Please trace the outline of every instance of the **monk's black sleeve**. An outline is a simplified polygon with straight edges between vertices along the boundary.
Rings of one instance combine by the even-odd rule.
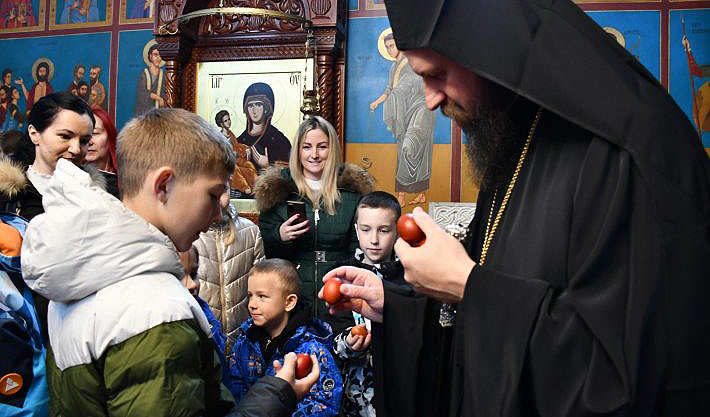
[[[442,358],[448,356],[447,338],[437,320],[440,303],[423,296],[415,294],[410,286],[398,285],[383,280],[385,291],[385,302],[383,324],[373,323],[372,336],[373,370],[375,381],[375,403],[377,416],[396,416],[441,415],[439,396],[445,394],[448,400],[448,391],[443,388],[449,384],[440,384],[439,375],[446,363]]]
[[[296,408],[296,397],[294,391],[286,381],[274,376],[264,376],[253,385],[242,399],[241,401],[227,417],[285,417],[291,415]]]

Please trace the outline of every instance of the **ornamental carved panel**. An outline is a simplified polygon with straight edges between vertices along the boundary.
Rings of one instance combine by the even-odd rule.
[[[429,203],[429,214],[437,224],[444,230],[448,225],[462,225],[466,228],[474,217],[476,207],[475,203],[434,202],[433,202]]]
[[[166,24],[174,19],[178,16],[182,14],[185,4],[185,0],[159,0],[159,4],[158,23],[159,26]],[[172,31],[176,28],[176,24],[172,24],[168,26],[168,30]]]
[[[301,30],[301,24],[288,20],[267,16],[254,15],[250,16],[242,15],[220,15],[205,17],[200,28],[200,35],[222,35],[236,33],[265,32],[292,32]],[[209,3],[209,7],[233,7],[256,8],[281,12],[307,19],[306,10],[301,0],[213,0]],[[329,3],[331,0],[321,0]]]
[[[331,5],[329,0],[310,0],[310,5],[311,9],[314,13],[315,16],[325,16],[330,11]]]

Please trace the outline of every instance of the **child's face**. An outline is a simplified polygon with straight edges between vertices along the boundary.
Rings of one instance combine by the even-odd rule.
[[[172,240],[178,251],[186,251],[199,236],[200,232],[206,231],[212,223],[221,220],[222,212],[229,203],[229,199],[227,178],[219,176],[200,175],[193,182],[183,183],[175,180],[168,186],[169,190],[165,207],[161,214],[164,226],[163,231]]]
[[[198,264],[198,260],[193,249],[191,249],[185,252],[178,252],[181,263],[185,271],[181,281],[183,284],[193,296],[198,296],[199,290],[199,279],[197,278]]]
[[[250,315],[256,326],[263,327],[269,332],[278,327],[283,323],[287,322],[288,316],[288,312],[286,311],[287,297],[280,285],[280,278],[274,273],[253,273],[248,280],[248,306]]]
[[[358,207],[357,222],[355,225],[359,242],[360,248],[364,253],[365,257],[364,262],[371,265],[391,260],[393,248],[395,242],[397,238],[396,225],[396,214],[392,210],[384,208]]]

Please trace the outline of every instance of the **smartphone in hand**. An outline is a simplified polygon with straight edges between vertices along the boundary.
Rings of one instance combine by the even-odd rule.
[[[290,219],[293,215],[297,214],[300,216],[293,223],[300,223],[307,220],[305,202],[301,201],[293,200],[286,201],[287,209],[287,215]]]

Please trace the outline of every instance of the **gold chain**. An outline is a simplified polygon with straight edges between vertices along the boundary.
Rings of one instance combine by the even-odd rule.
[[[496,189],[492,200],[491,207],[489,211],[489,215],[487,220],[486,231],[485,229],[484,247],[482,250],[482,256],[481,260],[484,260],[488,249],[488,244],[490,229],[492,221],[495,204],[497,200],[497,194],[498,190]]]
[[[494,195],[489,214],[487,223],[479,265],[483,265],[486,259],[486,256],[495,233],[507,205],[507,203],[512,192],[521,169],[531,142],[533,136],[537,127],[542,111],[542,107],[540,107],[537,112],[532,124],[524,146],[520,156],[515,170],[509,183],[502,201],[492,225],[491,222],[497,196],[497,189]]]

